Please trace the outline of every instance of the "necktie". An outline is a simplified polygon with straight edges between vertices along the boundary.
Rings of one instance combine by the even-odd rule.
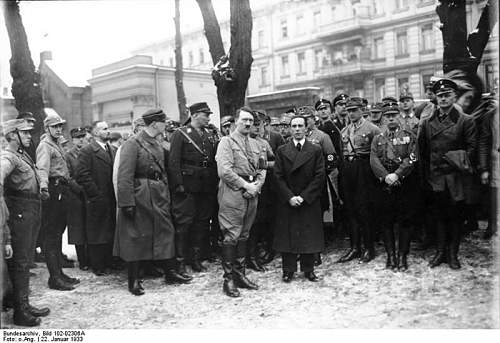
[[[297,143],[296,147],[299,152],[300,152],[302,147],[300,142],[298,143]]]

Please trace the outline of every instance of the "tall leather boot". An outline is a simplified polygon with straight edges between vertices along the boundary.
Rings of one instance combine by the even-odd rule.
[[[80,269],[85,271],[89,269],[89,264],[87,250],[87,246],[83,244],[81,245],[75,245],[75,248],[79,265],[79,269]]]
[[[359,228],[360,230],[359,223],[355,220],[351,218],[349,227],[350,231],[349,233],[350,239],[350,243],[351,247],[349,251],[338,260],[337,259],[337,263],[343,263],[348,262],[356,258],[361,258],[361,246],[360,233]]]
[[[231,297],[239,297],[240,293],[236,286],[234,282],[234,278],[233,271],[236,252],[236,247],[232,245],[228,245],[222,244],[221,248],[222,260],[222,265],[224,273],[223,276],[224,281],[223,284],[223,292],[227,295]]]
[[[194,272],[206,272],[207,268],[201,263],[201,248],[198,246],[192,248],[191,262],[191,266]]]
[[[258,289],[258,285],[251,281],[246,277],[245,268],[246,241],[238,241],[236,248],[236,257],[234,266],[233,271],[234,281],[237,287],[242,288],[257,290]]]
[[[429,266],[432,268],[436,267],[443,263],[447,261],[446,250],[446,229],[445,224],[441,219],[435,222],[436,233],[437,235],[437,250],[434,256],[429,263]]]
[[[246,266],[249,268],[259,272],[264,272],[265,270],[260,264],[258,260],[257,253],[257,242],[256,235],[252,235],[252,232],[251,234],[247,244],[246,261]],[[252,230],[255,228],[253,226]]]
[[[397,267],[396,255],[395,248],[395,242],[393,228],[384,226],[383,231],[384,246],[386,251],[387,256],[386,263],[386,269],[396,269]]]
[[[132,262],[128,262],[127,264],[128,276],[128,288],[130,292],[134,295],[139,296],[145,294],[142,282],[139,277],[140,269],[140,262],[138,261],[134,261]]]
[[[17,271],[13,273],[14,302],[14,315],[13,317],[15,325],[31,327],[40,325],[41,321],[40,319],[29,312],[28,291],[29,293],[29,278],[28,271]]]
[[[188,274],[186,267],[186,259],[188,254],[187,239],[187,235],[183,232],[176,232],[175,235],[176,260],[177,262],[177,273],[183,278],[190,281],[194,278]]]
[[[461,266],[458,260],[458,252],[460,243],[461,229],[460,224],[456,221],[454,221],[448,224],[451,226],[450,238],[450,242],[448,248],[448,263],[451,269],[460,269]]]
[[[413,226],[405,222],[401,224],[399,234],[398,259],[397,268],[402,271],[406,271],[408,268],[407,256],[409,252],[410,248],[411,238],[413,230]]]
[[[174,258],[166,260],[162,261],[162,266],[164,271],[165,277],[165,282],[168,284],[186,284],[191,282],[193,277],[189,276],[185,276],[181,275],[178,271],[177,263]]]
[[[74,290],[74,286],[66,282],[63,278],[61,274],[61,270],[59,266],[59,253],[56,251],[45,251],[45,257],[50,276],[49,277],[48,284],[49,288],[57,290],[65,291]]]

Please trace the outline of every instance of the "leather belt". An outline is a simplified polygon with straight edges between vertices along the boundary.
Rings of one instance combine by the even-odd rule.
[[[200,162],[199,163],[190,161],[184,161],[181,165],[181,169],[183,169],[182,167],[183,165],[190,166],[206,168],[214,166],[213,165],[213,164],[206,160],[204,160]]]
[[[346,155],[348,156],[344,156],[344,160],[347,161],[351,162],[355,160],[362,159],[368,159],[369,157],[369,155]]]
[[[37,193],[27,192],[28,191],[12,190],[9,189],[5,191],[5,196],[7,197],[9,196],[13,197],[17,197],[27,199],[32,199],[39,200],[40,198],[40,194]]]
[[[66,178],[62,177],[49,177],[49,183],[53,184],[54,186],[63,185],[68,185],[68,180]]]

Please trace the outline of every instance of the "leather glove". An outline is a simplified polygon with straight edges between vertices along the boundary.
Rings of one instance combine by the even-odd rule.
[[[174,192],[178,194],[183,194],[185,193],[185,189],[184,189],[183,185],[178,185],[175,189],[175,191]]]
[[[123,214],[128,218],[132,220],[135,218],[135,206],[127,206],[122,208]]]
[[[44,201],[48,200],[50,198],[50,194],[47,188],[42,188],[41,191],[41,199]]]

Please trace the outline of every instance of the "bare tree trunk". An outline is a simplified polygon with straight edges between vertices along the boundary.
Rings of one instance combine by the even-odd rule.
[[[456,69],[460,69],[471,74],[476,74],[479,65],[491,31],[498,19],[498,2],[489,0],[482,13],[476,29],[468,36],[466,31],[467,27],[466,20],[466,0],[440,0],[440,4],[437,6],[436,11],[440,19],[444,47],[443,56],[443,68],[444,74]]]
[[[220,112],[220,116],[231,115],[235,115],[236,110],[244,105],[247,86],[253,59],[251,53],[251,45],[252,15],[249,0],[231,0],[230,5],[230,22],[231,44],[229,56],[226,56],[220,31],[220,27],[214,11],[211,0],[196,0],[199,6],[203,16],[205,32],[213,62],[215,67],[212,76],[216,86]]]
[[[12,57],[10,60],[10,72],[13,79],[12,90],[12,94],[15,99],[15,107],[20,112],[32,112],[36,120],[33,136],[33,140],[36,146],[38,144],[43,125],[43,120],[45,116],[42,94],[40,86],[40,77],[35,68],[31,55],[26,34],[20,13],[18,1],[2,1],[6,26],[8,32]]]
[[[182,41],[180,29],[180,19],[179,0],[175,0],[175,18],[174,18],[176,34],[175,35],[175,58],[176,62],[175,79],[177,95],[178,106],[179,112],[179,120],[181,124],[185,122],[188,117],[186,105],[186,99],[184,90],[183,85],[183,70],[182,47]]]

